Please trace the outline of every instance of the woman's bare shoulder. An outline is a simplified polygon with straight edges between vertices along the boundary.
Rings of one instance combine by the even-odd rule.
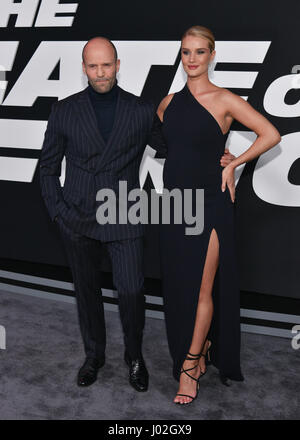
[[[239,111],[249,110],[250,106],[250,104],[238,94],[234,93],[229,90],[225,88],[220,88],[218,97],[218,101],[222,106],[224,110],[224,113],[230,113],[235,119]],[[234,116],[231,112],[235,109]]]
[[[174,95],[174,93],[172,93],[163,98],[159,105],[157,109],[157,114],[159,117],[162,122],[163,120],[163,116],[164,112],[170,103]]]
[[[229,90],[225,88],[220,87],[219,90],[219,96],[223,101],[228,103],[233,102],[244,102],[244,99],[239,96],[238,94],[234,93]]]

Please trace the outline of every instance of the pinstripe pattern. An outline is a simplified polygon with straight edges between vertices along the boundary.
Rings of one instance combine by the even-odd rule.
[[[59,218],[59,225],[64,245],[73,277],[80,328],[85,351],[87,357],[103,358],[105,353],[106,339],[105,321],[101,287],[101,275],[100,268],[101,248],[102,244],[107,247],[112,263],[114,285],[118,292],[119,300],[120,316],[124,334],[124,342],[128,352],[132,358],[137,358],[141,353],[142,337],[145,320],[145,300],[143,286],[144,279],[142,270],[143,252],[143,238],[141,237],[119,241],[108,242],[103,244],[98,240],[83,236],[71,230]]]
[[[154,105],[119,88],[119,92],[113,129],[106,144],[103,139],[99,130],[95,114],[87,89],[54,104],[49,118],[40,159],[40,179],[42,195],[52,220],[57,217],[73,278],[77,303],[78,315],[86,356],[102,358],[105,352],[106,338],[105,322],[101,289],[101,274],[100,269],[101,247],[105,242],[112,262],[114,284],[119,294],[120,315],[124,333],[124,342],[130,357],[135,358],[141,354],[142,336],[145,318],[145,302],[143,292],[143,225],[118,224],[114,225],[99,225],[96,220],[96,194],[99,189],[106,188],[114,189],[117,196],[119,180],[126,180],[128,191],[139,186],[139,168],[146,143],[151,136],[154,112]],[[61,162],[64,155],[66,159],[66,176],[63,190],[60,185]],[[128,210],[132,203],[128,202]]]
[[[128,191],[139,186],[139,168],[145,146],[150,135],[155,112],[152,104],[118,87],[119,92],[113,129],[106,144],[103,139],[99,130],[94,110],[86,89],[54,104],[49,119],[40,158],[40,180],[42,194],[52,221],[58,214],[70,228],[83,235],[103,241],[121,240],[127,238],[141,236],[144,231],[143,225],[119,224],[98,225],[96,218],[96,211],[100,202],[96,202],[96,194],[99,189],[106,188],[114,189],[117,196],[119,180],[126,180]],[[62,157],[66,156],[66,175],[63,190],[59,181]],[[133,202],[128,202],[128,211]]]
[[[112,261],[113,273],[113,281],[119,296],[119,304],[120,314],[124,335],[124,343],[127,348],[128,352],[132,358],[136,358],[141,354],[142,338],[142,334],[145,322],[145,311],[144,282],[142,266],[143,260],[143,237],[139,237],[131,239],[106,243]]]

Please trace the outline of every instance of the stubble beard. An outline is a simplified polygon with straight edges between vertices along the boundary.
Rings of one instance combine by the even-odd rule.
[[[114,78],[102,80],[102,82],[100,79],[91,81],[91,84],[95,91],[96,91],[99,93],[106,93],[110,91],[114,85],[116,80],[116,77],[114,77]]]

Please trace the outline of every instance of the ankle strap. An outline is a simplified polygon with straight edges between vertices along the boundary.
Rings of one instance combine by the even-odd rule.
[[[187,357],[186,355],[186,360],[195,360],[200,359],[201,353],[197,354],[193,354],[188,352]],[[194,357],[189,357],[189,356],[193,356]]]

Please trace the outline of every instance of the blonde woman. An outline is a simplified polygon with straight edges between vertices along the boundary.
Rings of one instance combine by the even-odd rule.
[[[167,156],[163,172],[164,188],[169,189],[204,188],[204,231],[197,235],[185,235],[186,224],[161,224],[160,245],[162,268],[162,280],[167,334],[170,351],[173,361],[173,376],[179,383],[179,388],[173,402],[180,404],[189,404],[198,396],[200,376],[204,375],[209,361],[219,370],[221,381],[227,385],[227,379],[244,381],[240,365],[240,307],[235,235],[235,184],[234,173],[237,166],[254,159],[277,144],[281,139],[279,132],[268,120],[241,97],[212,83],[208,77],[208,68],[215,56],[215,41],[212,32],[203,26],[193,26],[184,33],[181,44],[181,58],[183,67],[187,75],[187,81],[182,91],[166,96],[161,102],[157,111],[167,149]],[[246,151],[223,168],[220,162],[233,119],[240,122],[258,135],[256,140]]]

